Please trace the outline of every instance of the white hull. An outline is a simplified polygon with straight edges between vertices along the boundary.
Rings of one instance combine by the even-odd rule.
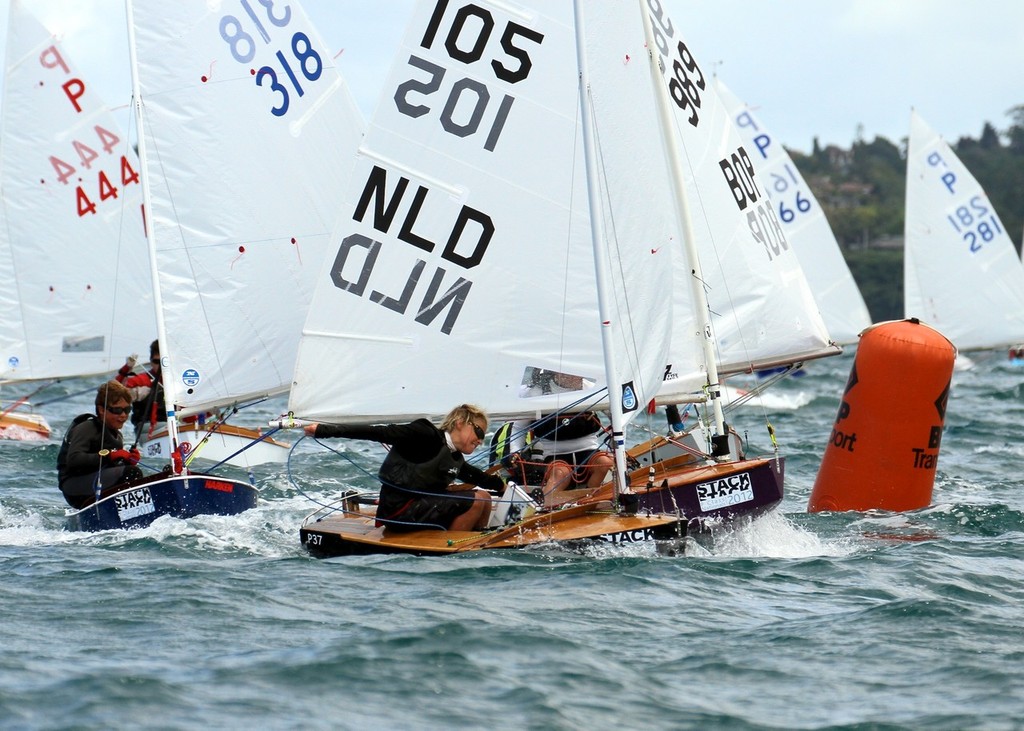
[[[284,463],[287,459],[291,445],[270,438],[255,442],[261,435],[257,430],[223,425],[213,432],[204,427],[190,424],[179,426],[179,442],[183,445],[184,459],[193,461],[200,461],[204,464],[224,462],[229,465],[246,468],[267,463]],[[143,463],[158,469],[170,460],[171,450],[166,430],[160,429],[152,437],[140,445]]]

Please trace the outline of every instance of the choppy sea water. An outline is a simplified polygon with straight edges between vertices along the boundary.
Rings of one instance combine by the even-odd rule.
[[[369,487],[381,452],[376,445],[335,441],[339,455],[304,439],[287,465],[257,471],[262,505],[241,516],[159,521],[143,531],[67,533],[54,468],[59,436],[75,414],[89,410],[89,393],[41,407],[56,431],[50,443],[0,442],[0,729],[116,728],[567,729],[1024,729],[1024,500],[1021,493],[1024,374],[993,354],[955,373],[931,507],[908,513],[806,513],[806,506],[853,357],[811,364],[806,376],[781,383],[763,403],[730,416],[755,453],[768,451],[763,418],[769,416],[787,460],[787,497],[777,511],[682,557],[662,557],[640,547],[574,553],[549,549],[430,558],[396,556],[317,560],[303,553],[297,535],[303,515],[348,486]],[[278,413],[283,403],[270,403],[250,423]],[[71,394],[92,384],[74,381],[62,387]]]

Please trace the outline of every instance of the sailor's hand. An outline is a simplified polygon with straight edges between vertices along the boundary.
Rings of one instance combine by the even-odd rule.
[[[132,402],[144,401],[151,393],[151,387],[142,385],[142,386],[133,387],[128,389],[132,397]]]
[[[134,450],[134,453],[124,449],[109,451],[108,457],[112,462],[123,461],[131,465],[133,465],[137,463],[141,457],[138,450]]]
[[[137,363],[138,359],[138,354],[131,354],[126,357],[125,363],[119,370],[119,374],[123,376],[128,376]]]
[[[315,437],[315,433],[318,425],[317,423],[309,423],[311,424],[306,424],[303,428],[304,433],[308,436]]]

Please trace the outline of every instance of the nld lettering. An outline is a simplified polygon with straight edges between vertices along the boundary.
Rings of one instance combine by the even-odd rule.
[[[424,276],[429,263],[421,258],[415,257],[410,260],[404,284],[397,291],[385,292],[375,289],[369,289],[369,300],[399,314],[407,312],[422,282],[426,282],[425,290],[418,300],[414,321],[429,326],[443,311],[448,310],[440,329],[445,334],[450,334],[472,287],[472,281],[460,276],[445,287],[445,282],[450,279],[446,268],[438,265],[430,276]],[[372,228],[388,234],[394,225],[398,225],[397,239],[427,253],[433,253],[438,247],[437,243],[416,232],[416,223],[427,202],[430,190],[419,184],[399,222],[398,213],[410,187],[410,180],[400,176],[390,199],[387,194],[387,172],[376,165],[369,175],[353,217],[360,222],[373,204]],[[440,255],[442,259],[464,269],[471,269],[481,263],[495,229],[489,216],[464,204],[457,213]],[[360,297],[366,294],[384,244],[360,234],[347,236],[341,243],[331,271],[332,280],[338,288]]]
[[[466,269],[477,266],[481,262],[495,230],[490,216],[463,204],[458,213],[441,254],[442,258]],[[375,165],[368,178],[353,217],[356,221],[362,221],[371,203],[374,204],[372,225],[376,230],[386,233],[390,231],[409,186],[410,180],[401,176],[389,201],[386,193],[387,171]],[[434,251],[436,243],[416,233],[413,229],[422,211],[429,192],[427,186],[419,185],[401,223],[397,238],[402,241],[429,253]],[[473,242],[474,231],[476,238]]]

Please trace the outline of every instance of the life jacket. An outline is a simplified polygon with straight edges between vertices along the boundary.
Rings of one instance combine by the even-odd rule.
[[[150,393],[146,398],[132,403],[130,420],[138,434],[143,424],[151,427],[160,422],[166,422],[166,409],[162,382],[147,370],[146,375],[150,376]]]
[[[58,476],[61,477],[65,471],[69,446],[69,437],[75,427],[84,422],[90,419],[99,420],[98,415],[86,413],[75,417],[65,434],[58,452],[57,463]]]
[[[399,512],[412,500],[423,497],[428,493],[443,495],[447,492],[447,487],[457,476],[464,462],[453,454],[444,439],[437,454],[425,462],[413,462],[400,455],[397,450],[391,449],[381,465],[378,474],[382,484],[377,514],[382,518],[391,518]]]
[[[529,458],[529,449],[533,439],[533,434],[529,427],[529,422],[525,420],[520,420],[505,423],[492,434],[490,445],[490,464],[500,463],[507,469],[512,469],[513,455],[519,455],[525,459]]]

